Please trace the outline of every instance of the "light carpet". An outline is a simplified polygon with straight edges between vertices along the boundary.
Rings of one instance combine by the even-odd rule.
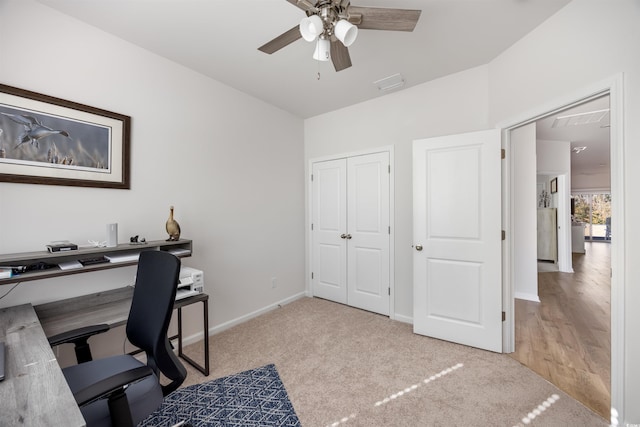
[[[386,317],[317,298],[303,298],[215,335],[210,339],[212,379],[270,363],[275,364],[302,426],[577,426],[608,426],[605,420],[518,362],[507,356],[413,334],[412,325],[392,320]],[[198,361],[202,358],[202,342],[186,347],[187,354]],[[186,385],[210,380],[188,366],[189,372]]]

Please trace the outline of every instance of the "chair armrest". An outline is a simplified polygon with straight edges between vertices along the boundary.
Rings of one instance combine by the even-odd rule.
[[[48,338],[49,343],[51,346],[55,346],[66,343],[75,343],[86,339],[94,335],[108,331],[111,328],[106,324],[101,324],[99,325],[93,325],[76,329],[55,335]]]
[[[108,331],[111,328],[106,324],[99,324],[80,328],[52,336],[48,338],[50,345],[55,346],[66,343],[71,343],[75,344],[75,351],[77,363],[84,363],[92,360],[92,356],[88,340],[91,336]]]
[[[83,406],[96,400],[109,395],[127,385],[133,383],[153,374],[153,370],[147,366],[140,366],[127,371],[121,372],[89,386],[74,393],[75,399],[79,406]]]

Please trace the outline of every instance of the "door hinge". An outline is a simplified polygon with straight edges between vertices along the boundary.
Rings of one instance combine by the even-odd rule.
[[[391,168],[389,164],[388,166],[388,171],[389,175],[391,171]]]
[[[503,322],[506,321],[506,312],[504,311],[502,311],[502,320]]]
[[[312,271],[311,276],[311,278],[314,279],[314,274]]]
[[[388,294],[390,297],[391,292],[390,291],[390,286],[388,289]]]
[[[390,236],[391,232],[391,228],[392,227],[388,226],[388,233]]]
[[[507,231],[503,230],[501,232],[501,240],[506,240],[506,232]]]
[[[311,181],[315,180],[314,179],[314,175],[312,173],[311,175]]]
[[[315,224],[311,223],[311,228],[312,232],[314,229],[314,225]]]
[[[505,149],[501,149],[501,159],[505,159],[506,157],[506,153]]]

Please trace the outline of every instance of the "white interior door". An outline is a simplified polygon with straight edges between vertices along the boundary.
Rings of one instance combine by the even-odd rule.
[[[501,216],[501,176],[500,131],[496,129],[464,134],[418,140],[413,143],[414,234],[414,332],[437,338],[498,352],[502,352]]]
[[[312,204],[312,217],[313,231],[312,256],[313,272],[312,281],[313,295],[345,304],[347,303],[347,256],[346,251],[347,239],[340,236],[347,234],[346,201],[346,159],[313,163]]]
[[[347,241],[347,284],[349,305],[389,316],[390,282],[390,247],[389,152],[373,154],[351,157],[347,161]]]

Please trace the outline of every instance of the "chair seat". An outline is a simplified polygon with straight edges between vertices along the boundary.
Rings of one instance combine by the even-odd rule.
[[[119,355],[71,366],[63,369],[63,373],[73,394],[99,381],[121,372],[146,365],[129,355]],[[162,390],[157,376],[153,374],[140,381],[129,386],[126,391],[134,425],[140,422],[161,405],[163,398]],[[107,399],[101,399],[80,408],[88,426],[111,426],[111,419],[109,415]]]

